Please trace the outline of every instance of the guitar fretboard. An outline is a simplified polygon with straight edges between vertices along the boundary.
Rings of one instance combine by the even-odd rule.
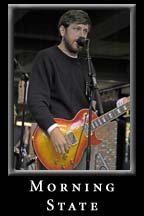
[[[130,102],[128,102],[124,104],[119,107],[115,108],[112,110],[99,117],[98,117],[91,122],[91,129],[92,131],[104,125],[109,122],[110,122],[115,119],[117,118],[126,112],[129,108]],[[86,124],[84,130],[87,135],[88,135],[88,124]]]

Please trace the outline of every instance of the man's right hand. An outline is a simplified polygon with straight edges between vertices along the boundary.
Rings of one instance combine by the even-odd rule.
[[[59,154],[63,154],[68,153],[69,149],[69,148],[68,144],[63,134],[60,130],[59,127],[57,127],[55,128],[51,131],[49,135],[50,135],[50,138],[54,147],[57,153],[58,152]]]

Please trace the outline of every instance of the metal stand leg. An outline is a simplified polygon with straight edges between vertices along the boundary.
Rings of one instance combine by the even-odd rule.
[[[95,156],[95,170],[97,170],[97,160],[101,160],[102,164],[100,167],[100,170],[109,170],[109,167],[106,160],[101,153],[96,153]]]

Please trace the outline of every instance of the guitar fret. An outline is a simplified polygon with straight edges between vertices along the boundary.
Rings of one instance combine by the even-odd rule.
[[[105,116],[102,116],[101,118],[104,124],[105,122],[106,124],[107,119],[106,121]]]
[[[100,126],[103,124],[100,117],[99,119],[98,117],[97,121],[98,121]]]
[[[124,113],[128,108],[128,105],[126,104],[122,105],[121,107],[117,108],[114,109],[115,112],[117,117]]]
[[[125,112],[127,109],[127,107],[124,103],[124,105],[123,107]]]
[[[117,109],[115,110],[116,116],[117,116],[121,115],[122,111],[121,109]]]
[[[121,114],[121,112],[119,108],[116,110],[118,114]]]
[[[109,119],[109,121],[113,121],[111,120],[115,119],[116,115],[117,117],[117,112],[116,114],[115,110],[113,110],[109,112],[108,111],[107,115]]]
[[[94,120],[93,122],[92,120],[91,125],[92,130],[94,130],[96,127],[94,123]]]
[[[93,121],[93,122],[95,126],[96,129],[99,125],[97,121],[97,119]]]
[[[105,123],[111,120],[111,118],[106,114],[108,113],[104,114],[101,118],[105,120],[102,121]]]
[[[113,117],[111,112],[109,114],[108,112],[108,116],[110,117],[111,120]]]
[[[117,112],[115,112],[116,110],[115,109],[111,111],[112,113],[113,118],[114,120],[117,115]]]

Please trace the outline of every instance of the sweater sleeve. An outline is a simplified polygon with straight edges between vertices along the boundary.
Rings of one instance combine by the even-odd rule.
[[[28,97],[27,101],[29,108],[30,111],[35,121],[38,123],[39,127],[46,131],[51,125],[55,123],[54,119],[50,111],[50,96],[51,98],[50,89],[52,81],[52,69],[50,63],[50,61],[48,61],[48,56],[46,61],[44,56],[39,53],[34,60],[32,70],[30,77],[29,87],[28,92]]]

